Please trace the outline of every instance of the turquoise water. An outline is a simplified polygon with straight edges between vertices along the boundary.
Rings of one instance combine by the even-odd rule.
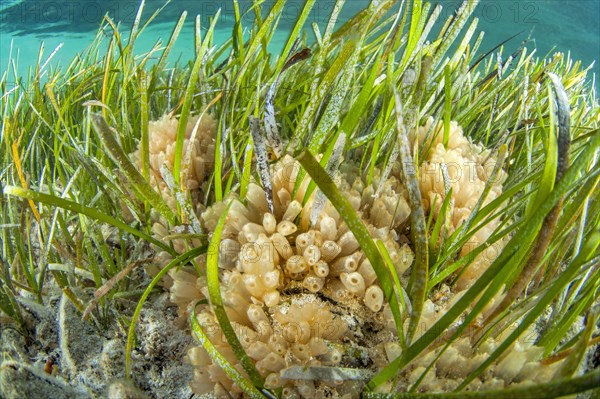
[[[132,25],[140,0],[0,0],[0,74],[5,72],[11,58],[17,60],[17,73],[22,76],[37,59],[41,44],[44,44],[43,63],[56,47],[61,46],[47,65],[52,66],[66,65],[74,55],[83,51],[95,36],[103,17],[107,12],[126,31]],[[570,51],[573,58],[582,60],[584,65],[588,65],[598,59],[600,54],[600,0],[482,0],[475,13],[479,20],[479,26],[486,34],[481,50],[486,51],[518,31],[523,33],[506,45],[505,59],[529,34],[533,40],[526,45],[528,49],[537,48],[537,56],[544,57],[553,50],[565,52]],[[194,16],[200,14],[203,27],[208,26],[210,16],[214,15],[218,8],[222,9],[221,18],[216,30],[217,42],[230,36],[234,15],[230,0],[173,0],[164,10],[136,44],[136,53],[148,51],[160,38],[166,44],[176,21],[184,10],[188,11],[187,21],[178,41],[172,59],[188,60],[193,54]],[[286,6],[279,25],[279,32],[270,50],[277,53],[305,2],[290,0]],[[308,20],[323,26],[327,20],[334,0],[317,0]],[[340,20],[344,21],[370,2],[363,0],[347,0]],[[444,0],[440,2],[444,8],[440,20],[446,20],[462,1]],[[144,16],[148,18],[155,9],[164,4],[164,0],[147,0]],[[248,0],[240,0],[241,11],[248,11],[252,3]],[[249,11],[243,19],[247,26],[251,25],[253,13]],[[592,70],[598,75],[600,67],[597,63]],[[275,1],[267,0],[264,7],[270,7]],[[308,37],[312,40],[313,34],[308,31]]]

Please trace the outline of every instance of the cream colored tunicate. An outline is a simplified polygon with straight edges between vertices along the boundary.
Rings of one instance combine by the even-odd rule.
[[[374,312],[378,312],[382,307],[384,300],[384,294],[380,287],[376,285],[372,285],[367,288],[365,294],[364,298],[365,304],[370,310]]]
[[[220,270],[221,292],[224,306],[240,342],[264,379],[266,388],[278,389],[291,397],[358,397],[361,383],[320,380],[297,380],[285,378],[285,371],[292,367],[308,368],[320,366],[380,369],[402,354],[393,314],[377,276],[384,266],[371,263],[353,232],[330,202],[326,201],[315,222],[310,217],[317,190],[306,196],[310,178],[297,183],[299,164],[287,154],[270,166],[274,209],[269,209],[263,188],[255,181],[249,182],[247,198],[239,199],[233,194],[203,212],[201,220],[210,235],[227,203],[231,203],[221,238],[223,244],[218,258],[224,263]],[[441,125],[429,120],[426,125],[410,133],[418,145],[429,147],[419,171],[423,205],[436,221],[447,192],[441,170],[446,167],[452,191],[448,234],[454,232],[472,213],[479,196],[489,179],[488,173],[495,160],[494,154],[470,142],[456,123],[452,123],[448,145],[444,146],[440,137],[425,139],[425,135],[441,131]],[[391,176],[385,178],[377,167],[370,178],[364,177],[361,168],[351,160],[343,161],[334,179],[338,188],[356,211],[374,240],[378,240],[385,246],[404,290],[414,259],[410,232],[408,195],[397,165],[393,165]],[[443,345],[436,343],[419,355],[400,374],[397,385],[410,388],[439,356],[439,360],[427,373],[417,390],[425,392],[454,389],[497,347],[500,337],[490,338],[477,345],[467,336],[452,342],[440,356]],[[550,368],[541,364],[534,348],[519,344],[509,349],[509,353],[493,364],[481,379],[476,378],[468,388],[483,389],[519,383],[532,378],[536,365],[541,371],[537,375],[548,375]],[[448,288],[438,297],[432,296],[425,301],[419,327],[413,339],[419,339],[453,306],[495,258],[491,253],[475,260],[462,274],[454,286]],[[190,348],[188,357],[196,370],[191,387],[195,393],[222,393],[235,398],[243,397],[240,388],[233,384],[201,348]],[[241,366],[227,342],[210,306],[202,304],[197,310],[198,321],[219,351],[240,371]],[[206,292],[206,287],[197,287],[204,281],[193,275],[187,276],[193,283],[178,281],[172,286],[181,293],[172,295],[182,309],[188,309],[187,299]],[[500,224],[493,219],[473,236],[473,243],[483,244]],[[492,187],[487,203],[500,195],[505,175],[502,171]],[[462,176],[454,165],[463,162],[472,163],[472,174]],[[473,248],[465,246],[458,256],[466,256]],[[408,325],[408,313],[403,310],[401,323]]]

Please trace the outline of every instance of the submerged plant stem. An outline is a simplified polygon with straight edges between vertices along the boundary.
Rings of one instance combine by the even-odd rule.
[[[537,399],[542,398],[551,399],[588,391],[593,389],[597,391],[600,380],[600,370],[596,370],[579,377],[554,381],[548,383],[531,386],[522,386],[497,390],[459,392],[437,393],[403,393],[389,394],[365,393],[363,397],[369,399],[478,399],[504,399],[508,398],[529,399]]]

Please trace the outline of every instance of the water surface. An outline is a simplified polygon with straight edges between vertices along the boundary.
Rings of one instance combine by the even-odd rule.
[[[42,42],[45,47],[43,61],[57,46],[63,45],[51,61],[50,66],[64,66],[87,47],[95,36],[103,18],[107,14],[121,26],[122,32],[127,32],[133,23],[139,4],[139,0],[0,0],[0,74],[7,70],[10,59],[17,60],[17,73],[22,76],[36,62]],[[531,40],[526,45],[528,49],[536,48],[538,57],[549,56],[552,51],[570,52],[573,58],[582,60],[585,66],[597,60],[600,53],[600,0],[482,0],[474,13],[479,20],[479,29],[486,31],[481,51],[488,50],[515,33],[523,33],[505,46],[505,58],[512,52],[529,36]],[[136,52],[140,54],[146,52],[160,39],[166,43],[177,20],[184,10],[188,12],[187,21],[171,57],[172,63],[177,59],[185,61],[193,56],[194,19],[198,14],[204,28],[208,26],[210,18],[221,8],[221,17],[216,29],[216,42],[223,41],[230,36],[234,18],[233,6],[230,0],[174,0],[164,9],[136,44]],[[274,52],[279,51],[304,4],[304,0],[290,0],[285,7],[276,36],[270,50]],[[334,1],[329,0],[315,2],[309,20],[323,27],[326,23]],[[370,2],[365,0],[347,0],[339,22],[345,21]],[[249,27],[254,17],[251,0],[239,0],[244,22]],[[441,22],[449,17],[462,1],[443,0]],[[165,0],[146,0],[144,17],[148,17],[164,4]],[[266,10],[275,2],[266,0],[264,4]],[[600,70],[598,64],[592,70],[597,74]],[[313,40],[312,32],[307,31],[309,40]]]

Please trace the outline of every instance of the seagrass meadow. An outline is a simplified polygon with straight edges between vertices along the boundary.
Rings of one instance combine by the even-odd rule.
[[[268,9],[255,2],[253,23],[247,25],[236,0],[231,3],[236,16],[229,41],[213,43],[217,13],[208,26],[197,25],[193,60],[173,66],[167,60],[188,15],[182,14],[166,43],[158,42],[148,54],[135,55],[135,43],[159,12],[143,19],[144,1],[126,38],[108,16],[90,47],[66,67],[51,69],[41,51],[36,66],[23,78],[10,68],[0,77],[0,213],[1,396],[5,398],[164,398],[216,397],[221,398],[594,398],[600,396],[600,294],[599,107],[590,70],[561,52],[541,60],[526,39],[513,54],[481,47],[483,35],[472,15],[478,1],[467,0],[444,22],[441,5],[416,1],[374,1],[344,24],[335,24],[345,1],[337,0],[325,27],[307,23],[314,0],[306,0],[280,54],[267,51],[287,1],[277,0]]]

